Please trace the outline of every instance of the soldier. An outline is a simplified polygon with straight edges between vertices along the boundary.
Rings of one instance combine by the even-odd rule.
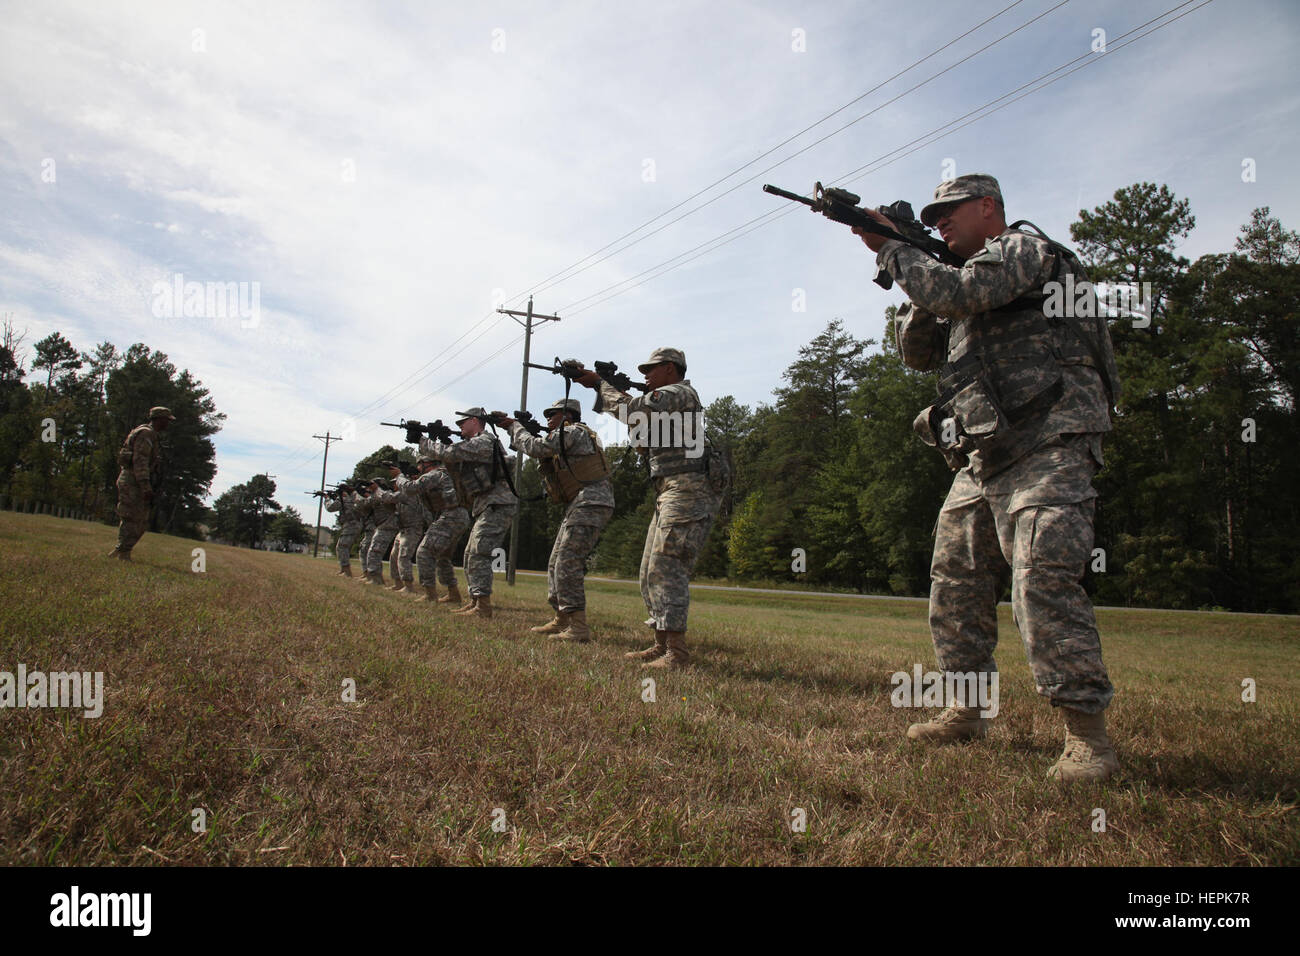
[[[423,439],[419,446],[421,453],[445,464],[471,504],[474,523],[465,551],[465,567],[470,601],[454,612],[491,618],[492,552],[503,544],[519,501],[508,484],[509,466],[496,436],[485,432],[488,414],[481,406],[457,414],[463,441],[454,445]]]
[[[399,523],[395,502],[384,495],[387,490],[387,478],[377,477],[370,480],[369,484],[372,518],[375,528],[365,560],[364,571],[367,580],[361,583],[371,583],[382,586],[386,583],[383,576],[383,563],[399,529]]]
[[[425,590],[425,596],[419,600],[434,603],[460,603],[462,599],[451,559],[457,544],[472,524],[469,509],[461,500],[454,482],[448,471],[429,456],[423,454],[416,463],[421,475],[399,489],[402,496],[420,501],[433,517],[419,544],[416,554],[421,584]],[[437,587],[439,581],[448,588],[448,596],[439,599]]]
[[[371,496],[369,483],[363,481],[357,489],[357,496],[354,502],[355,510],[360,521],[362,534],[359,551],[359,559],[363,572],[362,576],[358,579],[361,584],[371,583],[366,570],[370,545],[373,539],[375,531],[375,524],[373,512],[375,503]]]
[[[586,617],[584,580],[587,559],[612,516],[615,504],[610,478],[611,471],[595,432],[581,422],[581,405],[576,399],[562,398],[544,410],[548,432],[547,437],[534,436],[519,422],[498,412],[498,422],[509,427],[513,449],[540,460],[540,468],[548,496],[567,507],[548,561],[548,601],[556,612],[551,622],[530,628],[532,632],[551,635],[556,639],[583,642],[591,639]]]
[[[1080,582],[1093,546],[1094,475],[1103,463],[1100,438],[1110,429],[1109,410],[1118,393],[1118,376],[1105,318],[1050,317],[1043,302],[1066,273],[1085,279],[1082,266],[1065,246],[1006,223],[1000,186],[992,176],[973,174],[942,183],[920,215],[966,263],[960,269],[941,264],[907,244],[854,229],[912,300],[900,310],[896,336],[906,364],[918,370],[940,370],[940,396],[913,424],[925,442],[939,447],[957,474],[938,518],[932,566],[930,625],[939,666],[948,673],[988,675],[996,670],[997,600],[1010,572],[1013,611],[1039,694],[1061,709],[1066,729],[1065,749],[1047,775],[1064,780],[1104,780],[1119,768],[1103,720],[1113,692],[1103,661],[1092,605]],[[988,722],[958,694],[935,720],[910,726],[908,737],[939,744],[986,735]]]
[[[351,577],[350,554],[351,548],[361,530],[361,522],[356,510],[356,499],[349,484],[341,482],[336,489],[336,495],[328,499],[325,505],[326,511],[339,513],[339,534],[336,545],[336,550],[340,565],[338,574]]]
[[[401,495],[402,488],[413,483],[401,473],[400,468],[393,467],[398,473],[394,480],[394,491],[380,491],[379,499],[390,504],[395,508],[397,517],[397,537],[392,546],[391,567],[393,582],[391,589],[415,594],[413,562],[415,550],[426,530],[426,510],[420,498]]]
[[[121,519],[117,546],[108,556],[131,562],[131,550],[147,530],[150,509],[160,476],[159,433],[166,431],[175,417],[167,408],[159,406],[149,409],[149,423],[137,426],[126,437],[117,455],[120,470],[116,484],[118,495],[116,513]]]
[[[690,662],[685,640],[689,599],[689,577],[704,545],[721,502],[720,483],[725,480],[721,474],[708,472],[712,456],[703,441],[703,403],[685,376],[687,366],[682,350],[660,347],[637,369],[645,375],[647,393],[635,398],[616,389],[593,371],[585,371],[574,380],[598,392],[594,410],[618,415],[627,422],[634,445],[640,430],[656,492],[655,512],[648,529],[640,570],[641,592],[655,631],[655,644],[646,650],[625,654],[626,658],[647,663],[651,667],[677,669]]]

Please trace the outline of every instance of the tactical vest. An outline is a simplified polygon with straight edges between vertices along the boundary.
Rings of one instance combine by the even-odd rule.
[[[1046,284],[995,309],[949,323],[946,361],[940,369],[937,401],[918,418],[918,427],[926,418],[931,439],[943,450],[978,450],[988,458],[1013,457],[1029,449],[1018,447],[1033,438],[1018,428],[1034,421],[1043,421],[1064,392],[1063,368],[1074,365],[1094,368],[1099,374],[1112,407],[1116,397],[1118,377],[1104,316],[1094,309],[1093,329],[1085,329],[1075,317],[1046,317],[1043,306],[1049,293]],[[1059,282],[1067,269],[1081,282],[1087,275],[1072,251],[1047,237],[1033,225],[1037,238],[1047,242],[1055,256],[1055,268],[1049,282]],[[1031,224],[1023,221],[1012,224],[1012,229]]]
[[[658,478],[706,471],[709,456],[707,442],[704,447],[704,453],[696,457],[689,456],[684,433],[684,424],[688,415],[697,423],[703,408],[697,393],[689,384],[682,382],[692,400],[687,408],[665,412],[645,411],[650,417],[651,437],[659,437],[662,443],[648,447],[651,478]],[[656,422],[654,415],[663,415],[667,417]]]
[[[545,490],[550,498],[558,503],[567,504],[573,501],[585,485],[609,478],[612,472],[599,441],[592,429],[581,423],[570,423],[561,427],[572,429],[581,429],[589,436],[595,451],[585,455],[571,455],[564,451],[562,436],[560,456],[539,460],[539,469]]]
[[[130,469],[134,462],[134,445],[137,435],[144,429],[152,430],[152,426],[148,424],[142,424],[131,430],[125,438],[117,454],[117,462],[121,468]],[[153,463],[150,465],[152,471]]]

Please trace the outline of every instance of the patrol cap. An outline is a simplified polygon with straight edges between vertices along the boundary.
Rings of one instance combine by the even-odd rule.
[[[176,418],[167,407],[155,406],[150,409],[149,414],[149,418],[151,421],[155,419],[166,419],[174,421]]]
[[[482,406],[477,406],[464,411],[456,411],[456,422],[458,423],[470,418],[477,418],[484,421],[488,420],[488,413]]]
[[[664,363],[671,362],[679,366],[684,372],[686,365],[684,354],[681,350],[673,348],[658,348],[653,351],[646,362],[638,366],[638,370],[644,374],[652,367]]]
[[[581,404],[577,399],[569,398],[562,398],[553,403],[551,406],[543,410],[543,415],[548,418],[557,412],[562,411],[569,411],[574,413],[580,417],[582,408]]]
[[[942,206],[975,198],[990,197],[1002,204],[1003,200],[998,181],[988,174],[967,174],[943,182],[936,187],[934,194],[934,201],[923,208],[920,214],[920,220],[925,226],[933,227],[938,220]]]

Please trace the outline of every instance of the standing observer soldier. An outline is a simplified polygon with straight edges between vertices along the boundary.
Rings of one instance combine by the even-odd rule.
[[[485,432],[488,415],[483,407],[475,407],[457,414],[457,424],[463,440],[455,445],[423,439],[419,446],[420,452],[456,471],[456,480],[471,504],[474,524],[466,545],[464,563],[469,592],[469,602],[452,613],[465,613],[487,618],[492,618],[491,596],[493,580],[492,552],[503,545],[519,502],[508,483],[509,466],[496,436]]]
[[[1080,582],[1093,546],[1094,476],[1103,463],[1101,443],[1118,390],[1118,376],[1105,319],[1048,318],[1042,305],[1049,285],[1069,273],[1083,280],[1082,265],[1065,247],[1006,224],[1000,187],[992,176],[974,174],[943,182],[921,214],[922,223],[936,227],[949,249],[966,260],[961,269],[941,264],[905,243],[854,230],[877,255],[878,269],[890,273],[912,300],[900,310],[896,336],[905,363],[917,370],[940,369],[940,396],[913,424],[925,442],[939,447],[957,474],[938,518],[932,566],[930,622],[938,663],[945,672],[987,674],[996,671],[997,601],[1010,569],[1014,618],[1022,636],[1038,693],[1061,709],[1066,727],[1065,751],[1047,775],[1067,780],[1104,780],[1119,768],[1105,728],[1104,711],[1114,694],[1103,661],[1092,605]],[[984,736],[988,728],[978,709],[957,698],[934,720],[909,727],[909,738],[941,743]]]
[[[461,499],[454,481],[446,469],[429,456],[423,454],[416,462],[421,475],[402,486],[399,493],[405,498],[417,498],[433,517],[417,548],[416,557],[421,584],[427,593],[419,600],[434,603],[460,603],[462,599],[451,559],[457,543],[470,527],[471,519],[469,509]],[[449,589],[446,598],[438,598],[437,585],[439,581]]]
[[[567,506],[548,561],[548,601],[556,612],[551,622],[531,628],[534,633],[554,635],[554,639],[584,642],[591,639],[586,617],[584,580],[587,560],[612,516],[615,504],[607,461],[595,432],[581,422],[581,405],[576,399],[562,398],[543,411],[549,432],[546,437],[532,436],[522,424],[502,413],[493,413],[510,431],[512,448],[539,460],[543,481],[551,499]]]
[[[339,513],[339,534],[335,547],[340,565],[338,574],[351,577],[350,556],[351,548],[361,530],[361,522],[356,510],[356,499],[353,495],[351,487],[346,483],[340,483],[336,489],[336,495],[328,499],[325,505],[326,511]]]
[[[689,601],[689,577],[707,538],[721,501],[719,488],[726,475],[708,473],[711,456],[704,445],[693,455],[681,428],[688,419],[703,438],[703,404],[685,376],[687,366],[682,350],[660,347],[638,369],[646,376],[647,393],[635,398],[613,387],[593,371],[585,371],[573,380],[598,392],[594,410],[613,415],[621,409],[629,424],[636,415],[648,422],[650,470],[656,493],[655,512],[648,529],[640,570],[641,592],[655,630],[655,645],[645,650],[624,655],[657,668],[680,668],[690,661],[685,639]]]
[[[160,475],[161,456],[159,448],[159,434],[165,431],[176,418],[167,408],[159,406],[149,409],[149,423],[137,426],[129,433],[119,451],[117,458],[120,470],[116,483],[118,497],[116,512],[121,519],[117,546],[108,556],[131,562],[131,551],[147,530],[150,509]]]

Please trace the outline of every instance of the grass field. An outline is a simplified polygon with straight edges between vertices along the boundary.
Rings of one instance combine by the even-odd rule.
[[[525,630],[544,619],[544,581],[523,575],[513,590],[498,579],[495,619],[481,623],[335,576],[333,564],[297,556],[206,546],[206,572],[191,572],[193,541],[147,535],[130,566],[107,559],[116,533],[105,526],[0,512],[0,669],[103,671],[106,685],[102,718],[56,709],[0,710],[0,864],[702,864],[1275,865],[1300,863],[1300,673],[1300,621],[1294,618],[1111,610],[1099,613],[1107,664],[1119,692],[1108,716],[1124,774],[1107,785],[1065,790],[1043,776],[1062,746],[1061,722],[1033,691],[1008,608],[1002,608],[1001,711],[986,742],[927,750],[903,737],[918,712],[890,707],[890,673],[933,661],[923,603],[701,591],[692,600],[692,670],[658,675],[655,704],[642,701],[642,670],[620,656],[648,643],[636,586],[593,582],[588,591],[595,644],[560,647]],[[1243,678],[1257,681],[1257,702],[1241,701]],[[195,807],[206,811],[206,833],[191,829]],[[356,703],[341,699],[347,678],[356,680]],[[1095,808],[1106,811],[1106,831],[1094,831]],[[505,833],[493,831],[494,809],[504,810]],[[791,829],[797,809],[806,814],[806,832]]]

